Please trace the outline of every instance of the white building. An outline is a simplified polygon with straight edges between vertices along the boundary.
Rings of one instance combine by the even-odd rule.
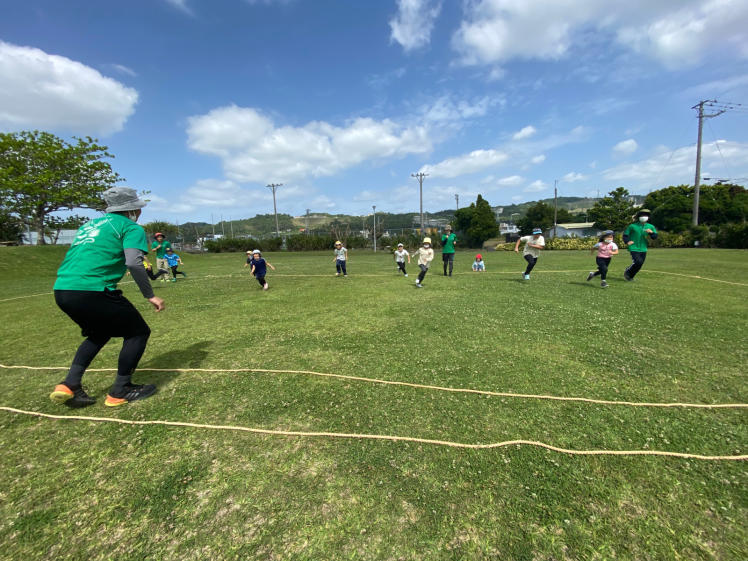
[[[555,228],[556,232],[555,237],[577,237],[581,238],[586,237],[596,237],[601,235],[603,231],[594,227],[594,223],[590,222],[586,222],[582,223],[573,223],[557,224]],[[552,238],[554,237],[554,227],[551,227],[547,233],[547,237]]]

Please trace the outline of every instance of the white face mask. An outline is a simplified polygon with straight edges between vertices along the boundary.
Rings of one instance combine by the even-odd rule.
[[[649,217],[647,216],[641,216],[640,215],[639,220],[642,223],[646,223],[648,221]]]
[[[611,239],[606,239],[605,238],[604,243],[609,244],[613,242],[613,240]]]

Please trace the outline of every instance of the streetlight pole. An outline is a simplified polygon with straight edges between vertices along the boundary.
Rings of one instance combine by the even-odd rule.
[[[373,212],[373,231],[374,247],[374,251],[375,253],[377,249],[376,236],[376,206],[372,204]]]
[[[276,228],[276,237],[280,237],[279,230],[277,213],[276,200],[276,189],[284,184],[277,184],[271,183],[266,186],[271,189],[273,194],[274,211]]]
[[[455,194],[456,206],[456,210],[459,210],[459,194]]]
[[[419,188],[420,210],[420,218],[421,236],[424,232],[424,223],[422,189],[423,179],[429,175],[422,172],[420,172],[415,174],[411,174],[411,176],[418,179],[419,183]]]

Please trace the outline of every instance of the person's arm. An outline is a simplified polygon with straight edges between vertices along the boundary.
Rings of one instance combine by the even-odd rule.
[[[145,268],[143,265],[143,257],[144,253],[139,249],[131,248],[124,248],[125,258],[125,264],[143,296],[153,305],[157,312],[164,309],[164,303],[163,299],[159,298],[154,295],[152,287]]]
[[[644,231],[649,234],[651,239],[657,239],[658,235],[658,234],[655,227],[654,226],[650,226]]]
[[[155,252],[162,247],[160,243],[159,245],[155,246],[152,246],[151,251]]]
[[[410,255],[406,250],[406,255],[408,260],[408,264],[410,264],[411,263],[411,259]]]
[[[632,245],[634,243],[630,238],[629,233],[631,226],[630,226],[628,227],[627,227],[623,234],[622,238],[625,244],[628,246]]]
[[[254,264],[252,264],[251,269],[251,271],[250,271],[253,276],[255,274],[255,270],[256,268]]]
[[[349,261],[348,249],[344,249],[345,256],[345,260],[348,261]]]
[[[615,249],[611,251],[611,255],[618,255],[619,251],[617,247],[616,249]]]
[[[519,247],[521,240],[521,238],[518,238],[515,245],[514,251],[518,253]]]
[[[275,271],[275,267],[273,265],[266,261],[267,266],[268,266],[274,271]]]

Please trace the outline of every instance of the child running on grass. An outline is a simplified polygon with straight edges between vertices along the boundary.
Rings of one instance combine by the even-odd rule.
[[[187,277],[186,273],[177,270],[178,266],[183,264],[182,260],[178,254],[174,253],[172,248],[168,247],[165,252],[166,260],[170,268],[172,273],[172,277],[171,281],[176,282],[177,275],[180,274],[186,278]]]
[[[596,276],[601,276],[601,288],[608,288],[606,279],[608,268],[611,261],[611,257],[618,254],[618,247],[614,242],[614,232],[611,230],[605,230],[599,239],[599,242],[595,244],[591,250],[591,254],[597,249],[596,261],[598,270],[590,272],[586,280],[589,281]]]
[[[417,250],[414,255],[418,255],[418,265],[421,270],[416,281],[415,285],[418,289],[423,287],[422,282],[427,272],[434,257],[434,251],[431,245],[431,238],[425,236],[422,247]]]
[[[347,273],[346,266],[348,258],[348,251],[343,245],[341,241],[336,241],[334,245],[335,245],[334,254],[335,254],[334,261],[336,265],[336,276],[340,276],[341,272],[344,277],[347,277]]]
[[[544,249],[545,244],[541,228],[534,228],[531,236],[524,236],[519,238],[516,243],[514,251],[518,253],[518,249],[521,242],[525,243],[523,255],[528,264],[523,276],[524,280],[530,280],[530,273],[537,262],[540,250]]]
[[[484,260],[483,262],[482,255],[480,254],[475,255],[475,260],[472,266],[472,270],[475,272],[482,272],[486,270]]]
[[[268,265],[274,272],[275,270],[274,266],[261,257],[261,253],[259,249],[255,249],[250,253],[248,250],[247,254],[250,255],[245,266],[251,266],[251,273],[256,279],[260,285],[264,290],[268,290],[269,286],[265,279],[267,268]]]
[[[397,249],[394,253],[394,258],[398,268],[404,275],[404,277],[408,277],[405,267],[405,259],[407,256],[408,264],[411,262],[410,255],[408,251],[404,249],[404,244],[399,242]]]

